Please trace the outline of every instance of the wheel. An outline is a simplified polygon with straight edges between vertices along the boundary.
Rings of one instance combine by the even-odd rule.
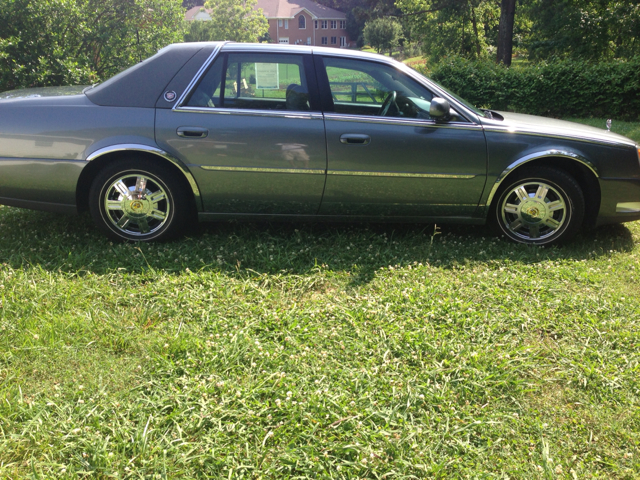
[[[89,193],[90,211],[96,225],[112,239],[141,241],[162,240],[174,237],[182,231],[189,216],[187,190],[171,170],[150,160],[133,157],[129,157],[114,162],[99,173],[93,182]]]
[[[396,103],[397,93],[394,89],[394,91],[389,92],[389,93],[383,102],[378,113],[378,116],[386,116],[392,104],[396,107],[396,110],[399,110]]]
[[[563,243],[572,238],[580,228],[584,215],[585,207],[584,196],[578,184],[572,177],[561,171],[546,167],[524,169],[512,178],[507,178],[506,185],[499,190],[492,212],[493,222],[499,232],[516,242],[529,244],[544,245]]]

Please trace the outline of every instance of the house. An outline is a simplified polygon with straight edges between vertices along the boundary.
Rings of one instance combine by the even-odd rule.
[[[315,45],[343,48],[351,46],[355,43],[350,39],[346,29],[346,14],[309,0],[257,0],[257,8],[261,8],[269,23],[269,34],[273,42],[284,44]],[[185,16],[186,20],[210,20],[209,14],[201,5],[188,10]]]

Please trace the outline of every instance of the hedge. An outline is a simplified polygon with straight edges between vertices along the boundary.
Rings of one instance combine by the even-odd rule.
[[[563,60],[508,68],[490,61],[473,61],[458,57],[447,58],[429,68],[424,66],[417,68],[424,74],[479,107],[556,117],[576,116],[581,117],[615,118],[626,120],[640,120],[640,55],[630,60],[598,63],[570,60]]]

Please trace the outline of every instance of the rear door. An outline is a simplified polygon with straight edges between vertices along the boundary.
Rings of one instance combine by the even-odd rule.
[[[205,212],[227,214],[314,214],[318,211],[324,187],[326,168],[326,147],[323,117],[319,107],[317,88],[311,55],[306,53],[281,53],[265,50],[251,51],[241,47],[238,51],[231,49],[223,50],[208,67],[188,96],[175,109],[157,109],[156,138],[158,145],[187,163],[200,187]]]

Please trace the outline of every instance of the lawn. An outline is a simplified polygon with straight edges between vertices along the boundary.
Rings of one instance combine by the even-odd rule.
[[[640,474],[640,222],[588,231],[563,248],[537,248],[513,244],[491,236],[486,228],[421,225],[353,225],[221,223],[206,225],[183,240],[164,244],[117,244],[100,236],[87,217],[67,217],[0,206],[0,478],[542,478],[639,478]]]

